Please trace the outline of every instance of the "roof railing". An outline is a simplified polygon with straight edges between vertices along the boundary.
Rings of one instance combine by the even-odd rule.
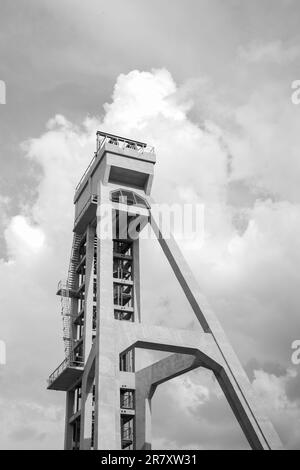
[[[97,131],[97,153],[106,143],[118,146],[123,150],[127,149],[131,149],[136,151],[140,153],[154,153],[154,147],[142,142],[130,139],[125,138],[111,134],[103,133],[105,132]]]
[[[99,131],[97,131],[96,135],[97,137],[96,150],[92,159],[80,180],[75,189],[77,191],[90,169],[94,162],[97,157],[99,151],[103,148],[105,144],[115,145],[122,150],[133,150],[141,154],[148,153],[154,153],[154,147],[142,142],[137,141],[110,134]]]

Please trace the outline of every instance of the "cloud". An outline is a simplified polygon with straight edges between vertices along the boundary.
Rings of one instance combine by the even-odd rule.
[[[299,426],[300,414],[300,410],[296,403],[289,399],[286,391],[287,385],[292,379],[296,377],[296,372],[289,369],[285,375],[278,377],[272,374],[269,374],[261,370],[255,371],[255,378],[253,382],[253,388],[258,395],[274,424],[278,430],[285,446],[290,449],[299,449],[300,443],[300,430]]]
[[[300,114],[296,106],[291,105],[290,101],[289,90],[280,83],[275,81],[267,86],[261,86],[251,93],[245,103],[235,108],[232,118],[235,125],[236,131],[226,133],[226,140],[229,151],[232,156],[231,167],[231,174],[232,180],[246,180],[251,188],[259,189],[267,195],[270,194],[277,199],[288,200],[292,202],[299,202],[299,191],[298,184],[300,168],[298,155]]]
[[[217,449],[221,448],[228,449],[247,449],[248,445],[236,420],[226,401],[218,384],[210,372],[201,369],[175,379],[159,387],[155,393],[152,403],[154,442],[154,449]]]
[[[35,227],[31,225],[25,217],[20,215],[13,217],[5,233],[7,243],[8,253],[12,258],[25,255],[25,256],[29,256],[36,255],[40,252],[43,247],[45,239],[44,233],[39,227]]]
[[[239,55],[242,60],[249,63],[269,63],[267,62],[274,63],[281,65],[290,62],[292,62],[299,58],[300,54],[300,49],[297,44],[288,46],[284,44],[282,40],[276,40],[266,43],[259,43],[255,42],[246,47],[240,46],[238,52]]]
[[[47,405],[41,406],[37,406],[35,402],[20,400],[14,402],[6,399],[1,401],[1,409],[0,414],[2,425],[4,429],[1,433],[1,449],[28,449],[37,450],[63,448],[59,439],[62,439],[61,424],[64,414],[64,409],[60,406]]]
[[[159,69],[152,72],[141,72],[135,70],[126,75],[122,74],[119,76],[112,96],[113,102],[104,106],[106,113],[104,123],[108,125],[112,122],[116,128],[122,128],[125,133],[134,130],[148,126],[151,119],[160,117],[176,121],[184,121],[186,117],[185,112],[189,106],[176,102],[176,96],[177,87],[169,71],[165,69]]]
[[[21,147],[27,162],[41,168],[34,204],[24,204],[20,213],[6,221],[5,238],[9,260],[0,262],[1,302],[3,338],[7,343],[8,362],[1,377],[1,394],[8,402],[5,419],[15,423],[9,434],[2,428],[0,439],[6,446],[14,446],[13,436],[24,437],[24,430],[29,426],[33,433],[23,446],[34,447],[39,440],[41,447],[51,437],[51,445],[59,447],[62,440],[63,427],[61,411],[64,405],[62,395],[45,391],[45,379],[63,358],[62,331],[58,300],[54,296],[57,279],[65,276],[71,247],[73,212],[71,205],[75,186],[92,157],[95,146],[95,132],[99,129],[123,135],[154,144],[157,152],[156,173],[153,194],[161,202],[184,202],[192,196],[193,202],[205,203],[205,239],[202,246],[182,244],[184,251],[197,276],[204,294],[209,298],[245,364],[254,358],[258,365],[272,361],[286,370],[289,362],[290,342],[298,327],[298,267],[300,217],[298,179],[296,122],[288,132],[291,139],[288,156],[283,157],[284,135],[277,132],[284,121],[282,114],[274,121],[277,112],[284,109],[286,121],[291,117],[282,100],[276,102],[267,114],[262,104],[258,107],[259,95],[251,96],[245,105],[230,113],[237,123],[236,132],[229,131],[211,118],[198,125],[189,116],[194,97],[183,92],[166,69],[147,72],[134,71],[118,76],[110,103],[105,105],[103,115],[85,118],[81,124],[74,124],[62,115],[56,115],[48,122],[42,135],[27,140]],[[172,408],[180,407],[183,414],[182,429],[175,425],[178,414],[157,424],[159,440],[179,447],[195,445],[214,446],[214,437],[218,436],[219,446],[231,447],[245,445],[234,422],[218,406],[219,394],[210,390],[211,384],[198,384],[197,374],[177,382],[178,396],[170,400],[173,384],[166,384],[159,406],[160,411],[169,399]],[[146,317],[184,327],[195,325],[194,317],[188,316],[188,307],[158,253],[145,246],[143,295]],[[258,391],[266,396],[269,392],[277,404],[283,401],[283,383],[259,374],[255,382]],[[232,200],[232,185],[237,182],[248,193],[242,208]],[[292,447],[298,438],[296,424],[290,432],[284,424],[281,428],[286,435],[285,441]],[[18,411],[24,404],[25,398],[41,410],[37,416],[26,405],[22,416]],[[282,408],[277,406],[272,412],[278,423],[286,422]],[[57,409],[58,421],[54,424],[48,407]],[[39,438],[46,428],[51,435],[47,440]],[[284,167],[284,158],[290,158],[290,166]],[[234,196],[235,202],[239,199],[239,189]],[[244,221],[237,229],[237,219]],[[191,424],[191,410],[196,410]],[[269,101],[269,97],[263,101],[267,108]]]
[[[298,369],[298,371],[292,370],[290,374],[289,375],[286,385],[286,394],[289,400],[298,404],[299,406],[300,398],[300,374]]]
[[[294,236],[300,224],[300,206],[286,202],[276,203],[260,200],[247,214],[247,228],[239,234],[227,218],[227,227],[224,222],[221,233],[213,232],[199,251],[200,264],[191,255],[190,262],[196,272],[203,288],[229,333],[236,332],[233,334],[240,356],[247,362],[255,352],[256,359],[263,362],[276,362],[287,365],[290,360],[290,345],[300,329],[297,294],[298,286],[298,273],[296,267],[300,251],[298,238]]]

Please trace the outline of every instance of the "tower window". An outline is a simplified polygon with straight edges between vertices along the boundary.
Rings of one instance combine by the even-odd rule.
[[[112,202],[121,203],[129,205],[134,205],[148,209],[149,205],[146,200],[132,191],[130,191],[122,189],[111,192],[111,198]]]
[[[134,390],[125,389],[121,389],[120,392],[120,407],[123,409],[134,409]]]

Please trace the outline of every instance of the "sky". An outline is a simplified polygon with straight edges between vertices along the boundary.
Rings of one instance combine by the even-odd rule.
[[[199,244],[181,240],[181,247],[208,302],[212,305],[285,447],[291,449],[300,449],[300,366],[293,365],[291,343],[300,338],[299,295],[300,230],[299,144],[300,106],[292,103],[292,82],[300,79],[299,4],[298,0],[194,0],[180,1],[152,0],[73,1],[2,0],[0,19],[0,79],[6,83],[6,104],[0,104],[0,340],[7,342],[7,364],[0,366],[0,449],[59,449],[63,447],[64,393],[46,391],[46,379],[63,359],[62,327],[59,300],[55,295],[57,282],[66,276],[72,238],[74,188],[93,155],[96,129],[145,141],[155,146],[157,158],[153,191],[156,201],[204,204],[204,238]],[[159,387],[153,400],[153,443],[155,448],[247,448],[247,444],[213,377],[200,369]],[[158,248],[146,240],[142,245],[142,295],[145,321],[194,328],[196,324],[187,304]]]

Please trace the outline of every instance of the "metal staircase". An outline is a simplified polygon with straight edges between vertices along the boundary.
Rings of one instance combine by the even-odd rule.
[[[70,262],[68,272],[67,282],[60,281],[58,285],[58,293],[61,298],[61,311],[63,323],[63,337],[65,354],[66,358],[71,359],[72,354],[74,345],[74,341],[72,333],[72,318],[73,318],[71,301],[72,297],[76,296],[77,282],[77,277],[76,270],[79,260],[79,250],[81,242],[82,237],[75,233],[73,239]]]

